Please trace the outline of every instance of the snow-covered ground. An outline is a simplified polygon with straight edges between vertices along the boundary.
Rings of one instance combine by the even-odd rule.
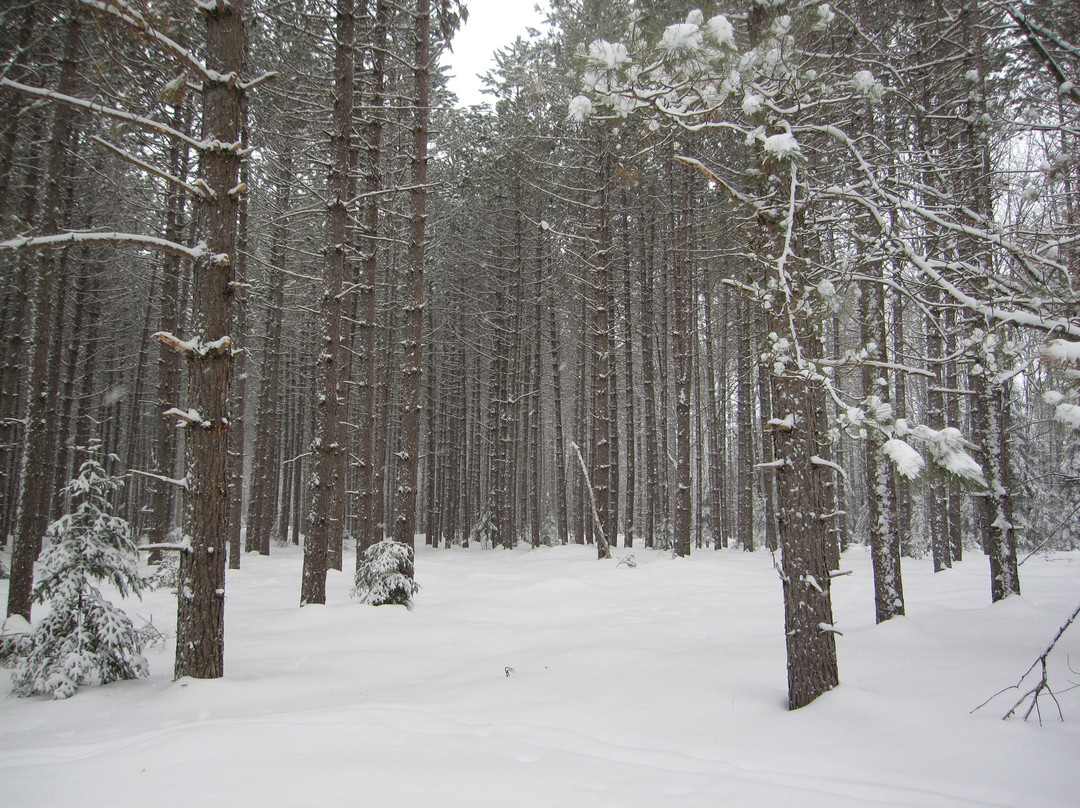
[[[301,555],[291,547],[266,558],[250,555],[228,579],[225,679],[171,681],[172,647],[152,650],[150,679],[82,690],[66,702],[0,696],[0,805],[12,808],[166,806],[454,806],[663,808],[742,806],[1075,806],[1080,804],[1080,688],[1061,696],[1065,722],[1044,702],[1044,723],[999,720],[1018,695],[1011,691],[972,715],[969,711],[1017,678],[1043,649],[1080,598],[1080,552],[1033,558],[1021,568],[1024,596],[991,606],[986,560],[975,553],[956,569],[934,576],[928,559],[903,563],[909,616],[875,627],[869,557],[861,548],[846,554],[843,567],[855,573],[834,582],[842,686],[800,711],[787,713],[780,584],[768,553],[700,551],[688,560],[637,549],[637,568],[596,561],[593,548],[565,547],[518,551],[421,550],[416,565],[421,589],[414,609],[363,606],[348,597],[349,575],[331,572],[327,606],[298,608]],[[1080,671],[1080,626],[1073,626],[1051,659],[1051,676],[1060,687],[1080,678],[1065,667],[1068,653]],[[126,608],[173,632],[173,595],[157,591]],[[0,670],[0,692],[8,692],[10,672]]]

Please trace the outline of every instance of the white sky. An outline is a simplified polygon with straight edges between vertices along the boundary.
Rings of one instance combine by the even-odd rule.
[[[527,26],[541,28],[543,17],[533,8],[538,4],[547,9],[547,0],[465,0],[469,13],[469,20],[453,38],[453,52],[444,53],[441,60],[454,77],[450,81],[450,88],[458,97],[463,106],[489,102],[491,97],[480,94],[481,82],[476,76],[486,72],[494,66],[492,56],[494,52],[512,43],[518,35],[525,36]]]

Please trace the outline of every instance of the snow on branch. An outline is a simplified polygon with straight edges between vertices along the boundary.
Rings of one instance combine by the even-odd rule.
[[[206,252],[205,243],[201,242],[192,248],[161,238],[130,233],[110,232],[73,231],[52,235],[29,237],[17,237],[0,242],[0,251],[41,248],[105,242],[120,244],[128,244],[195,260],[204,256]]]
[[[842,467],[834,462],[827,460],[816,455],[813,455],[810,460],[812,465],[830,468],[838,472],[842,478],[846,481],[847,477]]]
[[[1063,339],[1052,339],[1040,348],[1040,353],[1044,358],[1064,367],[1072,369],[1080,370],[1080,343]]]
[[[199,412],[193,408],[184,411],[174,407],[164,412],[163,415],[167,417],[173,417],[184,423],[202,427],[208,429],[212,424],[208,421],[204,420]]]
[[[794,415],[789,413],[783,419],[774,417],[769,419],[763,427],[766,430],[778,430],[790,432],[794,429]]]
[[[953,427],[944,427],[939,431],[921,424],[910,430],[911,435],[926,443],[935,464],[951,474],[985,488],[987,484],[980,465],[966,450],[973,447],[963,437],[960,431]]]
[[[110,0],[106,3],[99,0],[77,0],[78,4],[85,8],[104,14],[136,30],[160,46],[173,56],[205,82],[213,82],[213,77],[201,60],[196,57],[193,53],[150,25],[142,14],[125,0]]]
[[[167,125],[155,120],[116,109],[96,102],[59,93],[48,89],[29,86],[6,78],[0,78],[0,87],[5,87],[27,95],[54,101],[79,108],[88,110],[151,130],[180,141],[193,148],[201,150],[207,148],[207,144],[196,140],[185,134]]]
[[[253,88],[269,80],[277,78],[281,75],[280,71],[268,71],[270,72],[265,72],[251,81],[239,83],[240,88],[245,91]]]
[[[905,240],[905,252],[914,265],[918,267],[925,277],[932,281],[965,307],[990,319],[1005,323],[1012,323],[1040,330],[1064,333],[1070,336],[1080,338],[1080,324],[1066,319],[1050,318],[1031,312],[1005,309],[999,306],[983,302],[959,289],[932,266],[930,261],[917,254]]]
[[[754,465],[754,469],[779,469],[789,465],[788,459],[782,459],[774,460],[774,461],[758,463]]]
[[[208,194],[209,189],[201,179],[198,185],[193,185],[164,171],[93,134],[89,140],[115,154],[146,172],[172,183],[194,195],[212,199]]]
[[[1080,89],[1065,75],[1064,71],[1039,37],[1041,36],[1049,40],[1059,48],[1075,57],[1080,56],[1080,48],[1064,40],[1052,31],[1039,24],[1026,15],[1022,9],[1006,3],[1004,9],[1022,31],[1033,49],[1044,62],[1059,84],[1059,95],[1071,95],[1074,101],[1080,102]],[[994,3],[1000,8],[1002,4]]]
[[[181,542],[175,543],[162,543],[141,545],[137,549],[140,551],[172,551],[192,553],[193,551],[190,538],[186,537]]]
[[[130,469],[128,473],[150,479],[156,480],[164,483],[176,486],[184,490],[189,490],[188,481],[186,477],[178,479],[136,469]]]
[[[151,335],[152,338],[188,356],[203,357],[220,354],[230,349],[232,345],[231,338],[227,336],[205,343],[197,336],[189,340],[183,340],[170,332],[160,331]]]
[[[911,481],[918,479],[925,467],[925,461],[920,453],[909,444],[898,438],[891,438],[883,443],[880,450],[891,460],[899,474]]]

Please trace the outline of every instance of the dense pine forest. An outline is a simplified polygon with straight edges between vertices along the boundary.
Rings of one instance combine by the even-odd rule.
[[[946,570],[970,553],[988,556],[987,591],[994,602],[1022,592],[1022,559],[1034,552],[1080,548],[1080,307],[1080,14],[1073,0],[839,0],[830,4],[800,0],[552,0],[548,30],[503,49],[487,78],[490,106],[458,107],[440,62],[469,11],[461,0],[87,0],[10,3],[0,11],[0,529],[10,561],[7,613],[31,620],[37,562],[50,525],[73,510],[88,446],[116,479],[97,505],[128,523],[145,561],[179,564],[175,677],[221,677],[227,568],[301,544],[300,604],[326,603],[328,570],[360,569],[385,544],[405,545],[398,574],[412,579],[413,547],[593,545],[600,560],[631,547],[685,556],[730,548],[773,554],[785,608],[789,707],[802,707],[838,682],[830,587],[849,545],[870,547],[877,622],[906,613],[901,558]]]

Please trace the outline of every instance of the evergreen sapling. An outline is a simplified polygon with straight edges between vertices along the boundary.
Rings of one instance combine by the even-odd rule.
[[[412,548],[400,542],[386,540],[377,543],[366,550],[355,574],[353,596],[359,598],[362,602],[377,606],[389,604],[410,605],[412,596],[420,589],[413,579],[414,569]]]
[[[140,593],[146,584],[138,570],[135,544],[128,521],[111,514],[110,496],[123,485],[121,480],[108,474],[89,448],[90,456],[68,487],[75,510],[50,525],[45,536],[49,542],[38,564],[39,579],[33,590],[33,601],[51,606],[49,612],[25,638],[16,652],[12,684],[15,695],[48,694],[57,699],[72,697],[81,685],[144,677],[148,674],[146,661],[141,652],[145,640],[128,616],[102,596],[99,586],[103,583],[113,586],[123,596]]]

